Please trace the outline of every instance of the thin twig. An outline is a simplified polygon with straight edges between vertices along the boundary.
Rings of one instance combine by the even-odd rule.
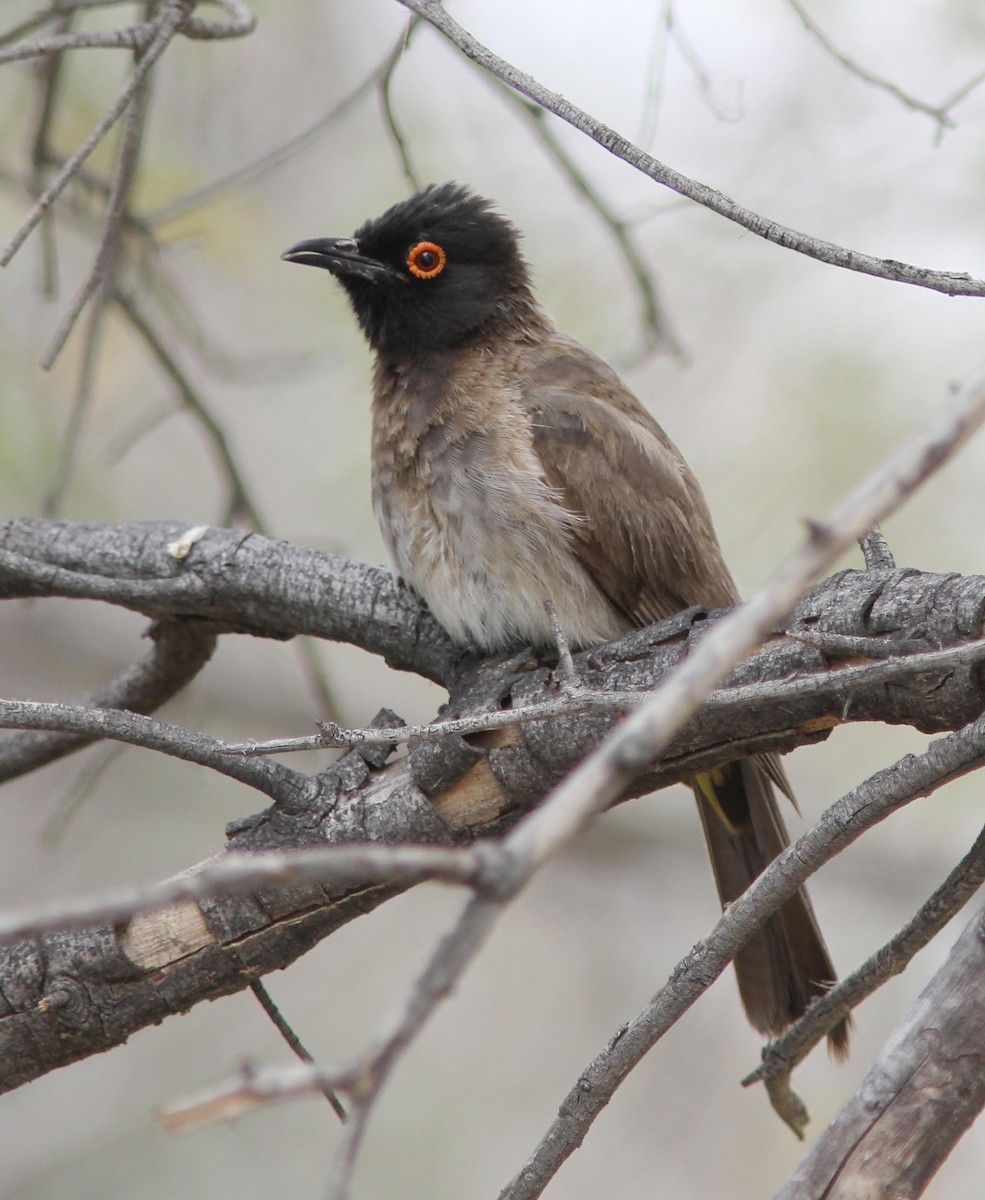
[[[406,1005],[378,1046],[339,1080],[352,1101],[351,1117],[345,1124],[325,1200],[348,1200],[352,1174],[374,1105],[400,1056],[413,1041],[442,1000],[450,994],[460,977],[485,943],[503,907],[505,898],[479,894],[473,897],[466,906],[455,928],[441,939],[415,984]]]
[[[43,192],[45,173],[48,165],[50,132],[57,106],[57,99],[64,76],[65,55],[56,53],[48,56],[38,65],[36,78],[41,100],[32,146],[30,189],[35,196]],[[57,259],[54,221],[47,221],[41,226],[42,260],[41,270],[42,294],[47,298],[54,298],[57,291]],[[72,12],[58,17],[58,32],[67,32],[71,26]]]
[[[291,1050],[303,1062],[316,1067],[315,1059],[300,1040],[297,1034],[286,1020],[264,985],[260,980],[255,980],[249,987],[266,1014]],[[341,1122],[346,1122],[347,1114],[337,1094],[322,1074],[320,1089]]]
[[[172,417],[186,410],[182,401],[169,398],[137,414],[129,423],[121,428],[108,444],[105,454],[105,463],[110,466],[118,465],[137,444]]]
[[[14,51],[0,53],[0,63],[83,48],[118,48],[140,51],[149,43],[155,31],[155,22],[150,21],[114,31],[82,32],[51,37],[15,47]],[[218,40],[236,38],[250,34],[256,28],[256,18],[242,0],[209,0],[226,11],[230,19],[224,22],[206,20],[190,14],[180,29],[183,35],[196,40]],[[77,11],[132,3],[134,0],[58,0],[50,9],[36,13],[0,35],[0,47],[9,45],[49,21],[56,21]]]
[[[229,1122],[263,1105],[310,1096],[333,1088],[334,1076],[312,1064],[264,1067],[247,1062],[235,1076],[162,1108],[156,1115],[159,1122],[169,1133],[185,1133],[220,1121]]]
[[[964,100],[973,91],[985,82],[985,70],[974,75],[945,99],[940,106],[943,111],[948,111]]]
[[[326,113],[301,132],[257,159],[202,187],[181,196],[147,215],[146,219],[149,225],[156,228],[171,221],[204,204],[232,187],[254,182],[262,178],[308,147],[361,100],[379,86],[379,82],[402,52],[407,34],[403,31],[396,44],[368,75]]]
[[[47,847],[57,846],[65,835],[71,821],[90,797],[105,773],[123,754],[124,746],[121,742],[94,747],[88,760],[74,776],[67,794],[60,799],[58,806],[41,831],[40,842]],[[0,740],[0,759],[7,747]]]
[[[53,6],[50,10],[35,13],[0,34],[0,47],[8,45],[18,40],[35,29],[40,27],[49,21],[61,21],[66,15],[64,8],[60,6]],[[100,0],[94,0],[96,4]]]
[[[850,716],[842,701],[856,690],[976,663],[985,657],[985,638],[937,650],[885,657],[893,652],[893,643],[886,647],[874,638],[791,630],[784,635],[833,655],[868,656],[882,661],[843,667],[839,671],[716,689],[703,700],[703,707],[720,713],[754,704],[778,706],[809,694],[826,693],[835,701],[842,721]],[[249,757],[325,748],[395,745],[418,739],[437,740],[451,735],[465,736],[527,722],[571,716],[598,709],[630,710],[639,707],[655,695],[654,689],[598,692],[579,687],[554,699],[418,725],[345,729],[332,722],[319,722],[321,733],[304,737],[228,743],[223,748],[225,753]]]
[[[637,140],[642,147],[649,147],[656,134],[659,120],[659,112],[662,101],[663,76],[667,61],[669,45],[672,33],[673,11],[673,0],[662,0],[660,14],[656,21],[644,81],[644,106]]]
[[[310,692],[318,712],[322,714],[322,719],[331,720],[332,715],[341,711],[340,703],[318,649],[318,639],[302,634],[295,642],[296,655],[301,675]]]
[[[878,526],[874,526],[859,542],[867,570],[894,569],[896,565],[894,557],[886,539]]]
[[[895,84],[862,66],[838,48],[804,8],[798,0],[787,0],[808,31],[829,55],[850,73],[863,82],[887,93],[911,111],[920,112],[932,118],[936,126],[936,137],[938,141],[946,129],[953,128],[955,123],[949,115],[949,109],[969,94],[971,90],[985,79],[985,73],[978,74],[940,105],[933,105],[918,99]]]
[[[378,82],[378,92],[384,119],[384,126],[397,153],[403,175],[409,186],[415,192],[421,190],[422,184],[411,159],[407,140],[400,127],[392,102],[392,83],[396,68],[409,47],[411,36],[419,24],[419,17],[413,16],[410,20],[401,43],[395,48]]]
[[[709,108],[720,121],[737,122],[743,117],[741,103],[736,105],[734,111],[728,111],[714,99],[712,77],[693,46],[685,34],[679,17],[672,4],[668,9],[668,29],[682,59],[689,68],[698,85],[699,90]]]
[[[226,480],[227,494],[224,522],[229,523],[242,519],[259,532],[264,532],[264,522],[250,494],[247,484],[233,455],[224,430],[160,336],[137,299],[132,295],[118,289],[113,293],[116,303],[132,327],[144,342],[179,393],[183,407],[192,415],[205,434]]]
[[[41,361],[42,368],[50,370],[85,306],[95,297],[98,307],[105,305],[110,293],[109,285],[117,259],[131,192],[137,172],[150,95],[150,77],[145,74],[133,91],[125,122],[115,171],[103,220],[103,226],[96,254],[88,275],[69,307]]]
[[[41,510],[44,516],[55,516],[59,512],[65,494],[73,478],[85,423],[95,395],[95,382],[100,361],[100,349],[106,314],[105,306],[101,303],[93,307],[89,315],[78,378],[68,415],[65,431],[60,442],[54,475],[41,502]]]
[[[741,108],[738,104],[735,111],[729,112],[714,98],[712,77],[684,33],[672,0],[664,0],[648,64],[645,83],[645,107],[638,140],[642,147],[652,143],[657,129],[661,99],[662,74],[665,68],[670,44],[675,43],[682,60],[689,68],[708,107],[719,120],[733,122],[741,119]]]
[[[624,160],[646,176],[771,242],[825,263],[880,278],[935,290],[950,295],[985,296],[985,280],[971,277],[968,273],[943,272],[865,254],[805,234],[768,219],[735,203],[731,198],[701,182],[691,179],[647,154],[630,141],[490,51],[456,22],[437,0],[400,0],[400,4],[424,18],[469,58],[514,89],[584,133],[616,157]]]
[[[51,367],[86,305],[94,298],[84,349],[78,385],[72,406],[55,477],[44,499],[42,511],[47,515],[56,514],[73,474],[85,420],[92,403],[104,313],[120,240],[126,225],[128,200],[137,170],[149,96],[149,77],[145,76],[135,91],[127,115],[113,182],[109,192],[99,245],[89,274],[71,304],[41,362],[43,369]]]
[[[63,53],[67,50],[115,48],[138,52],[149,45],[159,26],[158,21],[110,31],[77,31],[55,35],[26,43],[22,43],[0,51],[0,66],[13,62]]]
[[[682,362],[687,362],[687,356],[658,297],[655,281],[636,244],[631,223],[617,215],[588,177],[580,168],[551,129],[545,110],[538,105],[532,104],[507,89],[507,94],[511,96],[528,119],[535,133],[575,189],[591,207],[614,239],[633,279],[641,303],[645,350],[663,346]]]
[[[30,701],[0,700],[0,728],[42,730],[82,734],[88,738],[106,738],[160,751],[181,759],[208,767],[255,788],[276,801],[310,791],[312,785],[307,777],[267,758],[250,760],[224,753],[217,739],[139,714],[119,710]]]
[[[138,288],[127,288],[131,295],[136,289],[142,297],[153,298],[162,315],[183,346],[191,350],[212,375],[229,382],[261,388],[299,377],[307,370],[316,370],[315,358],[296,351],[273,351],[247,352],[242,346],[229,353],[206,332],[208,313],[197,309],[195,297],[175,278],[166,257],[158,253],[159,248],[150,237],[148,248],[150,252],[146,259],[136,264],[139,274],[137,278]]]

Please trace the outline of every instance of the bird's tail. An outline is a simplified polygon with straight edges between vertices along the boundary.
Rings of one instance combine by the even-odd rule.
[[[790,844],[770,778],[785,782],[780,762],[773,756],[735,761],[695,777],[691,784],[696,796],[721,901],[724,906],[737,899],[772,860]],[[837,978],[806,892],[802,888],[771,917],[736,956],[735,967],[742,1001],[752,1025],[763,1034],[777,1034],[802,1015],[812,998],[827,991]],[[847,1052],[851,1019],[846,1018],[828,1033],[831,1054],[842,1058]]]

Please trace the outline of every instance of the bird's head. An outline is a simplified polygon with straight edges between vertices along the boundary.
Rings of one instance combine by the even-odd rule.
[[[386,357],[401,357],[457,346],[497,320],[509,319],[531,304],[528,270],[519,250],[519,232],[485,200],[461,186],[452,183],[431,186],[362,225],[351,237],[310,239],[294,245],[282,255],[283,260],[325,268],[344,286],[363,331],[375,351]]]

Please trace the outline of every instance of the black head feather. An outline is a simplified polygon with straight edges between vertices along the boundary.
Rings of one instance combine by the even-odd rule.
[[[514,319],[532,304],[528,270],[520,252],[518,230],[485,200],[459,185],[450,183],[429,187],[359,227],[352,238],[320,239],[300,243],[284,254],[288,260],[326,267],[343,284],[365,335],[375,350],[386,357],[403,357],[457,345],[477,335],[499,321]]]

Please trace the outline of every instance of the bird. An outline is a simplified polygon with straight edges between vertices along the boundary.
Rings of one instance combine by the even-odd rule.
[[[326,269],[341,285],[375,358],[372,386],[372,494],[374,511],[398,577],[421,597],[455,644],[490,654],[526,645],[553,648],[558,627],[572,649],[593,647],[697,605],[716,610],[737,604],[739,595],[720,548],[702,490],[676,446],[614,370],[587,348],[559,331],[535,297],[518,230],[491,202],[458,183],[430,185],[345,236],[305,239],[282,253],[285,261]],[[778,756],[765,754],[726,763],[691,779],[723,908],[733,902],[789,843],[775,790],[794,799]],[[734,960],[741,999],[752,1026],[767,1037],[780,1034],[837,978],[806,892],[802,889],[762,926]],[[827,1035],[834,1056],[846,1054],[850,1027],[845,1019]]]

